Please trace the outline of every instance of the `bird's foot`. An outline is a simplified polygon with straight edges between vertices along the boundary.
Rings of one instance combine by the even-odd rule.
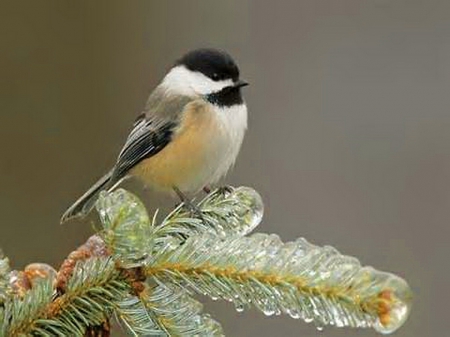
[[[189,212],[191,216],[199,219],[203,222],[205,222],[205,220],[201,211],[199,207],[194,204],[189,200],[187,200],[183,202],[183,207]]]
[[[231,194],[233,191],[234,190],[233,187],[226,185],[224,186],[222,186],[218,188],[218,193],[222,195],[224,195]]]

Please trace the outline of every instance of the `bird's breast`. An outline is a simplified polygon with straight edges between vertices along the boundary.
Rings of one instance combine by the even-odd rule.
[[[171,141],[166,147],[157,154],[143,161],[135,168],[133,173],[140,177],[147,184],[157,189],[170,190],[175,186],[185,192],[195,192],[207,185],[215,182],[227,172],[229,168],[233,165],[241,145],[247,124],[247,111],[245,105],[241,105],[234,107],[220,108],[202,101],[194,101],[185,108],[179,126],[175,132]]]

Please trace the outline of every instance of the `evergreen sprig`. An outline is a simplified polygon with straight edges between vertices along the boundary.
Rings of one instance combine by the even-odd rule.
[[[215,190],[207,196],[197,205],[198,209],[198,214],[192,214],[181,204],[157,225],[155,216],[153,219],[153,226],[158,236],[171,235],[177,237],[186,237],[207,232],[222,238],[228,237],[236,235],[241,236],[248,234],[259,224],[263,216],[263,205],[260,195],[254,190],[247,187],[240,187],[235,189],[230,187],[226,187]]]
[[[88,327],[98,325],[104,322],[117,307],[116,302],[128,296],[130,287],[120,271],[115,268],[114,262],[111,258],[93,258],[78,263],[75,267],[71,278],[63,295],[57,296],[50,279],[45,279],[37,283],[37,286],[28,291],[23,299],[15,298],[11,303],[10,315],[11,317],[8,329],[7,328],[5,336],[26,336],[30,335],[49,336],[83,336]]]
[[[217,237],[208,234],[189,238],[184,244],[173,250],[154,254],[154,259],[146,269],[146,273],[164,283],[181,284],[214,299],[224,299],[234,303],[239,312],[252,305],[267,315],[286,313],[292,317],[312,321],[320,328],[327,325],[358,327],[375,327],[381,330],[385,328],[381,323],[383,316],[382,306],[386,303],[383,293],[389,292],[391,298],[396,300],[401,307],[405,305],[401,300],[409,294],[397,293],[407,290],[407,285],[400,279],[392,274],[382,273],[371,268],[362,268],[356,259],[340,255],[336,250],[330,247],[319,248],[311,245],[303,239],[283,244],[276,235],[256,234],[249,237],[235,237],[218,242]],[[389,324],[399,324],[390,320]]]
[[[54,291],[50,280],[46,279],[38,283],[34,288],[30,290],[22,297],[16,296],[5,303],[4,310],[4,316],[1,321],[4,323],[3,330],[5,336],[26,336],[31,334],[35,327],[36,322],[41,318],[45,310],[51,303]]]
[[[146,289],[137,296],[130,296],[119,304],[119,308],[117,311],[117,316],[130,333],[136,336],[166,336],[222,336],[223,334],[221,326],[207,314],[202,313],[202,304],[190,296],[188,292],[184,289],[173,285],[169,286],[156,283],[152,285],[147,285]]]
[[[92,240],[101,247],[91,245],[99,254],[91,254],[84,248],[63,265],[56,280],[44,272],[37,281],[30,282],[22,292],[11,291],[12,276],[6,259],[0,259],[0,336],[83,336],[94,326],[100,326],[112,317],[116,318],[131,336],[223,336],[221,325],[203,312],[201,303],[192,297],[194,292],[233,302],[238,312],[253,306],[267,315],[284,313],[307,322],[313,321],[318,328],[328,325],[358,327],[372,327],[382,333],[389,333],[399,328],[408,317],[411,296],[409,288],[404,280],[392,274],[361,266],[357,259],[343,255],[331,247],[317,247],[302,238],[292,242],[283,243],[277,235],[259,234],[248,235],[262,220],[263,208],[261,197],[248,187],[217,189],[197,204],[197,209],[187,208],[181,205],[160,221],[157,212],[150,219],[143,204],[136,196],[122,189],[101,194],[97,207],[102,227],[99,233],[102,239]]]
[[[9,259],[3,255],[3,253],[0,249],[0,305],[5,302],[10,295],[11,291],[9,282],[10,276],[10,272],[11,272],[9,264]]]

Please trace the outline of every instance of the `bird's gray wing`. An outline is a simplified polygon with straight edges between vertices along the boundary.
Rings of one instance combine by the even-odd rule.
[[[129,135],[119,155],[113,173],[112,184],[125,176],[128,171],[144,159],[151,157],[159,152],[170,142],[175,131],[178,126],[180,117],[185,107],[192,99],[184,97],[180,97],[169,99],[166,98],[166,102],[161,101],[161,97],[153,95],[149,99],[146,106],[146,110],[137,118]]]

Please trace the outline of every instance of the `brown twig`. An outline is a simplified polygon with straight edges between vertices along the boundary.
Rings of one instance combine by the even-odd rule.
[[[68,255],[68,256],[63,262],[57,274],[55,287],[58,291],[58,293],[63,294],[65,290],[67,282],[71,276],[77,262],[86,260],[92,257],[105,257],[110,255],[106,246],[103,240],[97,235],[93,235],[82,245]]]

